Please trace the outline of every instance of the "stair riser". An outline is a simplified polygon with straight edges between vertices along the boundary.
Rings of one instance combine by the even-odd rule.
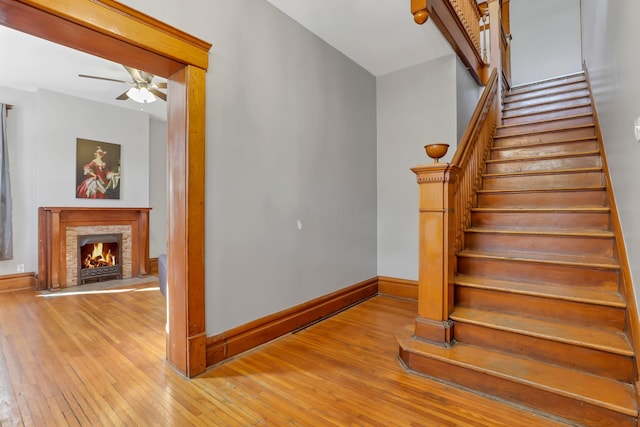
[[[614,238],[597,238],[577,236],[531,235],[522,235],[466,232],[465,237],[465,245],[467,249],[476,251],[505,252],[514,254],[539,253],[545,253],[563,255],[603,256],[612,257],[614,252]]]
[[[566,173],[512,176],[488,177],[483,177],[483,190],[515,190],[534,189],[557,188],[575,188],[584,186],[589,187],[604,185],[602,172],[598,171],[588,172]]]
[[[583,287],[613,292],[618,292],[618,272],[613,269],[588,268],[570,265],[562,265],[514,260],[509,260],[490,258],[482,258],[458,256],[458,273],[505,280],[529,282],[554,285]]]
[[[562,231],[580,229],[594,231],[606,231],[610,229],[609,224],[609,212],[603,212],[575,213],[569,212],[546,212],[542,213],[528,212],[473,212],[471,218],[471,226],[478,228],[507,229],[516,230],[545,230]]]
[[[534,145],[527,145],[527,144],[508,146],[501,148],[495,148],[490,151],[490,160],[506,160],[527,158],[534,160],[540,156],[558,156],[578,154],[586,152],[592,152],[598,150],[598,143],[594,140],[580,140],[570,142]]]
[[[539,104],[542,102],[560,102],[572,99],[578,97],[588,97],[589,95],[588,90],[583,87],[581,88],[566,88],[563,90],[554,92],[545,96],[543,93],[536,93],[529,96],[511,96],[507,98],[503,108],[507,109],[519,108]]]
[[[503,112],[503,119],[521,115],[534,114],[557,111],[565,111],[568,109],[580,107],[590,107],[590,98],[586,96],[560,101],[547,103],[544,99],[539,100],[539,103],[531,106],[516,108],[506,108]]]
[[[560,130],[552,132],[546,132],[534,133],[525,135],[509,136],[502,137],[496,136],[493,147],[497,148],[525,146],[527,145],[545,143],[561,143],[565,141],[584,139],[593,139],[595,136],[595,126],[584,126],[586,127],[572,128]]]
[[[526,92],[514,93],[515,92],[508,93],[505,97],[505,105],[508,105],[513,102],[522,101],[535,98],[544,98],[548,95],[558,95],[566,92],[583,91],[587,89],[587,83],[583,81],[566,85],[556,86],[534,90],[530,90]]]
[[[534,113],[521,115],[517,115],[513,117],[503,118],[503,125],[509,125],[522,124],[534,122],[540,120],[556,119],[568,115],[575,115],[592,113],[592,110],[590,106],[581,106],[552,111]]]
[[[504,162],[493,162],[487,163],[486,173],[491,174],[498,174],[518,172],[531,172],[587,168],[602,167],[601,157],[597,154],[572,157],[565,157],[523,160]]]
[[[575,77],[570,77],[559,80],[552,80],[535,84],[534,85],[518,86],[510,90],[506,95],[506,99],[517,96],[538,96],[543,95],[546,93],[556,93],[560,91],[586,88],[586,82],[584,76],[573,76]]]
[[[523,295],[493,290],[474,288],[456,285],[455,290],[456,306],[474,308],[513,314],[528,317],[565,322],[586,326],[595,325],[600,328],[604,327],[614,329],[622,332],[625,324],[624,309],[614,307],[576,302],[528,295]],[[459,339],[456,322],[455,338]]]
[[[584,425],[603,426],[635,426],[635,418],[581,401],[536,388],[528,384],[517,382],[511,379],[494,376],[484,372],[446,362],[429,356],[408,351],[400,347],[400,357],[409,369],[446,381],[521,404],[528,407],[545,411],[552,414],[578,422]]]
[[[509,136],[522,136],[538,132],[559,131],[578,126],[587,125],[593,125],[593,115],[588,115],[586,116],[570,117],[562,119],[545,122],[518,125],[506,127],[499,127],[496,132],[496,136],[500,137]]]
[[[586,207],[601,207],[606,205],[606,194],[604,190],[588,190],[586,191],[559,191],[541,192],[534,195],[526,192],[508,193],[497,193],[493,194],[479,193],[477,197],[478,201],[478,207],[495,208],[545,208]]]
[[[569,368],[582,370],[597,375],[606,376],[618,381],[632,382],[633,376],[633,360],[629,357],[574,345],[528,336],[513,332],[498,330],[487,327],[456,321],[455,326],[455,335],[456,341],[480,347],[487,347],[499,351],[546,362]]]

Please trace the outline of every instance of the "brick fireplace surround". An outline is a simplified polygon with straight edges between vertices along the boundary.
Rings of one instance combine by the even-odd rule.
[[[78,285],[77,270],[77,236],[91,234],[122,233],[122,256],[123,278],[143,276],[149,273],[149,208],[97,208],[75,207],[39,207],[38,222],[39,244],[37,290],[53,290]]]

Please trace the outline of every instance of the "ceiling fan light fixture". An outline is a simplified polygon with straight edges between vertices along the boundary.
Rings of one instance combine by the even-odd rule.
[[[156,97],[145,87],[131,87],[126,93],[128,97],[136,102],[141,103],[150,103],[156,101]]]

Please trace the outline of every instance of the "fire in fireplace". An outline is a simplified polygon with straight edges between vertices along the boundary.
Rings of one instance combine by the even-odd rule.
[[[122,234],[98,234],[96,235],[82,235],[78,236],[78,251],[79,275],[78,273],[79,284],[84,284],[88,281],[99,281],[110,278],[119,280],[122,276],[122,268],[120,258],[120,250],[122,239]]]

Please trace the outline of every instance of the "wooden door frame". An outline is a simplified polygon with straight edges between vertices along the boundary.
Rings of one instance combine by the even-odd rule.
[[[168,111],[168,235],[168,309],[167,361],[179,372],[189,377],[203,373],[206,367],[206,342],[204,288],[204,201],[205,175],[205,73],[208,66],[208,52],[211,45],[146,15],[112,0],[0,0],[0,24],[69,47],[116,62],[139,68],[168,79],[169,84]]]

